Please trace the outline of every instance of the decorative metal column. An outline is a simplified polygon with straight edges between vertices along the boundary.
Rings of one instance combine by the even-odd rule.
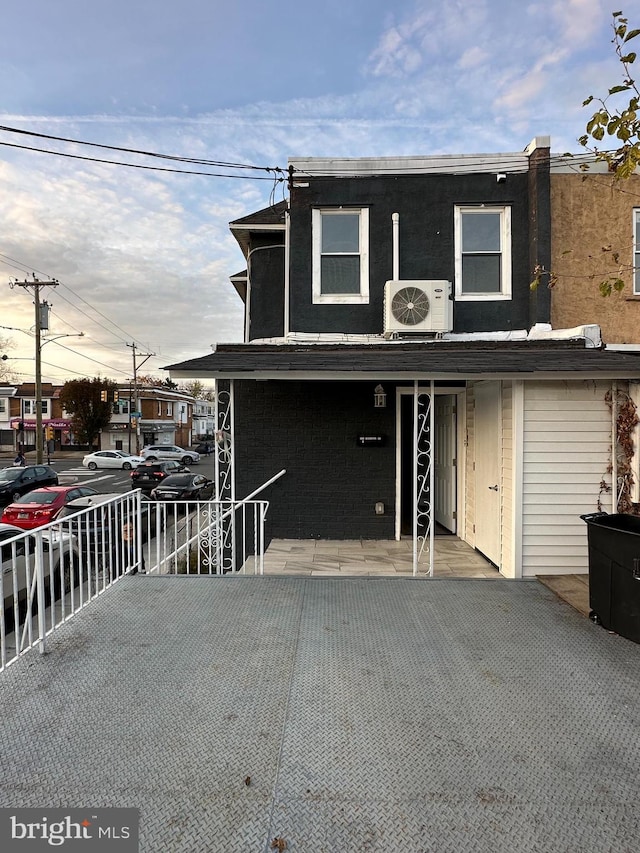
[[[233,446],[233,380],[218,380],[216,389],[215,416],[216,431],[215,438],[215,504],[211,505],[206,531],[201,538],[201,549],[206,552],[205,562],[212,566],[215,562],[215,572],[220,575],[234,570],[235,544],[235,514],[232,507],[235,497],[234,457]]]
[[[434,383],[431,379],[429,393],[420,390],[416,380],[414,384],[413,427],[414,464],[413,481],[414,485],[413,498],[413,576],[417,575],[419,564],[426,549],[429,555],[429,575],[433,577],[434,543],[434,497],[435,474],[433,452],[435,408],[433,404],[434,396]]]

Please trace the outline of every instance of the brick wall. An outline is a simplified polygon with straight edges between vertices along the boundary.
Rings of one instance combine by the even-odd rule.
[[[386,382],[387,409],[373,409],[375,382],[236,381],[234,440],[236,467],[236,498],[243,498],[283,468],[287,468],[287,474],[261,495],[270,501],[267,523],[268,537],[311,539],[390,539],[394,537],[395,475],[395,388]],[[387,435],[386,447],[362,448],[357,445],[357,434]],[[376,516],[375,505],[379,500],[385,504],[385,514]]]

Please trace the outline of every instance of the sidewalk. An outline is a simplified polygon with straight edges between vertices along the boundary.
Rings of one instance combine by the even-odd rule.
[[[66,459],[81,459],[91,451],[86,450],[57,450],[49,456],[50,461]],[[11,465],[16,456],[16,451],[12,450],[0,450],[0,467],[6,467]],[[32,465],[36,464],[36,451],[30,451],[25,453],[26,465]],[[45,450],[43,457],[43,462],[47,465],[47,455]]]

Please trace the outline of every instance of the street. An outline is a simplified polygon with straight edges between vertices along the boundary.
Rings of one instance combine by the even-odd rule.
[[[58,472],[60,485],[68,485],[79,483],[94,488],[101,493],[122,493],[127,491],[131,488],[130,471],[126,471],[114,469],[100,469],[93,471],[83,467],[81,458],[66,459],[62,454],[51,459],[49,464]],[[200,463],[190,466],[190,470],[204,475],[211,479],[214,479],[214,456],[202,457]]]

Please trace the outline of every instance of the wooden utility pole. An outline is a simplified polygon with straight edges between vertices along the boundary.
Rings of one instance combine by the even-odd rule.
[[[33,281],[15,282],[13,286],[18,286],[28,289],[33,288],[34,294],[35,316],[35,385],[36,421],[35,432],[36,464],[43,464],[43,449],[44,445],[43,438],[42,415],[42,389],[41,356],[42,342],[41,338],[42,324],[42,308],[47,304],[40,301],[40,291],[42,287],[56,287],[60,283],[54,279],[47,281],[40,281],[33,275]]]
[[[155,353],[136,353],[137,348],[135,342],[131,344],[126,344],[132,349],[133,367],[133,395],[135,408],[134,411],[139,414],[136,418],[136,455],[140,454],[140,435],[141,431],[140,427],[141,415],[140,403],[138,393],[137,374],[138,368],[142,366],[149,358],[155,355]],[[139,365],[136,358],[142,358],[144,359]],[[130,409],[129,416],[129,424],[131,424],[131,419],[132,415]]]

